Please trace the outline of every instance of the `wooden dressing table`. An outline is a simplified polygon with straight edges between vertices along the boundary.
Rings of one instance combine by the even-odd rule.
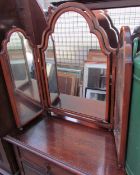
[[[12,18],[16,20],[11,25],[7,23],[3,32],[3,36],[1,39],[0,65],[1,77],[6,90],[7,99],[9,107],[2,107],[5,109],[0,124],[1,131],[0,135],[4,142],[11,146],[12,151],[9,155],[13,155],[16,160],[14,162],[16,169],[12,168],[12,173],[19,172],[23,175],[70,175],[74,174],[89,175],[125,175],[124,167],[125,163],[125,152],[127,129],[132,73],[132,46],[131,35],[129,27],[122,27],[120,33],[117,31],[110,18],[105,11],[99,10],[95,11],[89,7],[89,4],[85,4],[73,2],[68,2],[56,7],[50,7],[47,17],[43,12],[35,0],[25,0],[21,2],[14,2],[14,10]],[[106,97],[105,101],[93,100],[89,100],[85,98],[77,96],[70,96],[66,94],[61,94],[59,90],[57,72],[57,60],[55,47],[53,47],[54,51],[54,59],[52,64],[55,71],[54,76],[55,88],[51,91],[49,77],[47,70],[47,61],[46,51],[48,48],[49,37],[55,33],[55,25],[60,16],[68,12],[73,12],[82,16],[88,25],[90,33],[94,34],[98,39],[101,53],[105,55],[107,67],[106,74]],[[12,46],[11,37],[16,33],[20,34],[27,42],[25,45],[25,51],[30,48],[32,51],[32,60],[25,64],[25,57],[18,59],[24,63],[26,78],[22,77],[23,84],[19,86],[15,86],[17,80],[14,74],[16,70],[12,69],[12,58],[8,51]],[[9,10],[7,7],[4,14],[8,14]],[[33,68],[27,72],[28,66]],[[6,115],[6,111],[13,111]],[[53,94],[53,99],[51,99],[51,93]],[[26,82],[27,79],[32,80]]]
[[[100,128],[91,128],[75,123],[56,118],[48,117],[48,119],[45,117],[44,119],[38,122],[31,127],[25,129],[24,132],[19,133],[12,137],[10,136],[6,136],[6,140],[15,145],[15,149],[19,163],[24,169],[25,174],[41,174],[43,175],[49,173],[60,175],[63,174],[65,175],[70,174],[101,174],[110,175],[108,174],[117,175],[123,175],[124,173],[123,171],[118,169],[116,151],[113,133]]]

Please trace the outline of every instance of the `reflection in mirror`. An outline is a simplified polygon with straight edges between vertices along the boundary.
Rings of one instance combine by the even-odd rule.
[[[56,61],[56,57],[55,48],[54,41],[52,36],[49,37],[48,48],[45,53],[45,57],[46,67],[48,80],[50,95],[51,102],[52,104],[56,101],[59,94],[58,87],[57,77],[57,73],[56,68],[57,70],[56,64],[57,66]]]
[[[55,29],[53,34],[52,34],[54,42],[55,47],[51,47],[49,44],[47,50],[52,56],[55,51],[55,56],[57,69],[58,85],[60,94],[59,96],[59,100],[58,104],[55,104],[55,107],[66,109],[78,113],[87,114],[85,115],[97,117],[105,121],[106,107],[106,93],[107,71],[108,67],[107,60],[107,56],[102,53],[97,37],[89,32],[89,27],[85,19],[79,14],[75,12],[66,12],[60,16],[57,21],[55,25]],[[51,83],[49,80],[49,87],[53,85]],[[50,57],[46,55],[46,61]]]
[[[37,81],[36,76],[36,72],[33,52],[27,39],[26,40],[22,33],[18,32],[14,32],[11,36],[9,41],[7,45],[7,49],[8,53],[9,63],[14,91],[18,113],[22,125],[24,124],[36,116],[37,114],[40,110],[40,99]]]

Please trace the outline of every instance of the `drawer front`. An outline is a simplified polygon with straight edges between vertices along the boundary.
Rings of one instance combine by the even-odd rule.
[[[12,171],[10,167],[10,165],[7,159],[6,154],[3,147],[1,140],[0,141],[0,168],[1,168],[11,173],[12,173]]]
[[[44,171],[43,173],[43,169],[41,172],[39,169],[37,169],[29,163],[23,161],[22,163],[23,169],[25,175],[46,175]]]
[[[29,169],[29,168],[34,167],[33,170],[34,168],[39,172],[41,172],[42,171],[44,175],[73,175],[73,173],[71,173],[60,167],[61,166],[55,165],[55,164],[40,157],[28,151],[20,149],[20,153],[21,161],[22,161],[24,166],[22,167],[26,168],[25,175],[29,175],[27,173]],[[33,175],[37,175],[39,174],[34,174],[38,172],[36,171],[34,171],[34,173]]]

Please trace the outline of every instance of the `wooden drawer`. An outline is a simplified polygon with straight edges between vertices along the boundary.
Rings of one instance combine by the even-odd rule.
[[[20,149],[20,155],[24,170],[25,174],[25,175],[29,175],[30,174],[26,172],[32,171],[31,172],[30,175],[41,175],[39,174],[48,175],[73,175],[73,173],[71,173],[60,167],[61,166],[56,165],[53,163],[40,157],[39,156],[32,153],[28,151]]]
[[[24,170],[23,170],[25,175],[47,175],[47,172],[43,171],[43,169],[39,169],[38,167],[34,167],[34,165],[33,165],[28,162],[22,161],[22,165]]]
[[[1,139],[0,142],[0,168],[10,173],[12,173],[12,168],[11,170],[10,165],[8,161],[6,153],[2,144]],[[10,156],[13,156],[13,154],[9,155],[11,154],[7,154]],[[16,173],[16,170],[15,171]]]

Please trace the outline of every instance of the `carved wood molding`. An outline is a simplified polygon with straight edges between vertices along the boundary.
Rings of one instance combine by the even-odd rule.
[[[15,32],[19,32],[22,33],[26,40],[27,39],[29,43],[29,45],[33,48],[35,48],[35,45],[33,44],[31,39],[30,36],[27,35],[25,31],[20,28],[13,26],[13,28],[7,32],[5,38],[2,43],[2,49],[0,54],[2,54],[6,52],[7,52],[7,45],[9,41],[10,43],[10,39],[11,35]]]
[[[116,51],[116,48],[111,47],[108,36],[107,32],[104,29],[100,24],[100,20],[98,20],[97,16],[101,15],[101,11],[95,13],[95,12],[87,8],[86,5],[80,3],[72,2],[68,2],[59,6],[59,7],[52,11],[50,9],[48,21],[48,26],[47,26],[43,35],[42,43],[40,47],[43,50],[41,51],[45,51],[47,47],[48,43],[47,41],[49,37],[54,31],[57,20],[63,13],[68,12],[75,12],[79,14],[84,17],[89,27],[90,33],[92,33],[96,35],[99,41],[100,46],[102,51],[105,55],[109,55],[111,53]],[[113,27],[113,23],[109,22],[109,18],[108,20],[108,29],[114,31],[114,35],[116,35],[115,27]],[[104,18],[104,20],[107,20],[107,16],[103,15],[105,16],[102,15],[102,18]]]

